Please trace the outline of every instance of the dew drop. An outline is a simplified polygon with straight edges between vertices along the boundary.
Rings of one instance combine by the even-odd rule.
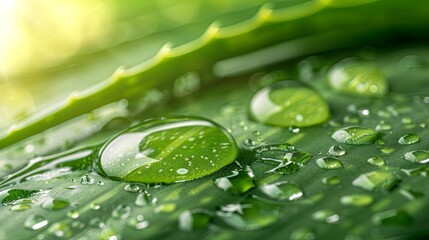
[[[270,184],[266,184],[259,187],[259,188],[263,193],[269,197],[278,201],[293,201],[298,199],[302,197],[303,193],[302,189],[298,186],[294,184],[290,183],[286,181],[282,181],[284,182],[279,182]]]
[[[254,181],[252,175],[253,177],[253,173],[250,167],[246,169],[235,170],[231,172],[233,173],[229,175],[228,176],[215,179],[214,184],[219,188],[225,191],[227,191],[234,194],[241,194],[246,192],[255,187]]]
[[[412,225],[414,221],[410,214],[404,210],[392,209],[394,210],[389,210],[377,213],[374,214],[371,218],[372,222],[376,225],[391,226],[397,226],[406,227]]]
[[[80,183],[83,185],[93,185],[95,183],[95,179],[91,176],[87,174],[86,174],[82,176],[81,179]]]
[[[380,157],[373,157],[371,158],[370,158],[366,161],[370,164],[374,166],[379,166],[377,167],[385,166],[386,163],[384,159]]]
[[[141,207],[151,205],[156,203],[157,201],[157,199],[152,197],[150,193],[146,191],[142,191],[144,192],[139,193],[136,198],[134,204],[139,207]]]
[[[334,175],[335,176],[332,176],[326,177],[322,179],[322,183],[326,185],[330,185],[331,186],[340,184],[340,182],[341,182],[339,177]]]
[[[294,230],[291,234],[289,239],[292,240],[315,240],[316,238],[316,236],[314,232],[310,229],[306,227],[302,227],[304,228],[301,228]]]
[[[334,132],[331,136],[331,137],[339,143],[343,143],[353,145],[364,145],[373,144],[378,137],[379,133],[373,129],[369,128],[359,127],[354,126],[356,127],[348,127],[340,129]]]
[[[336,223],[340,220],[340,216],[336,213],[334,211],[327,209],[323,209],[325,210],[320,210],[313,213],[311,217],[312,217],[312,219],[318,222],[321,222],[331,224]]]
[[[272,145],[267,145],[255,148],[254,147],[255,157],[257,160],[267,164],[274,165],[276,166],[272,169],[268,171],[268,173],[289,174],[295,173],[301,168],[305,166],[307,162],[311,159],[312,155],[308,153],[300,151],[296,149],[292,146],[287,144],[274,144]]]
[[[376,65],[370,62],[365,62],[350,58],[351,59],[345,59],[334,65],[329,71],[328,76],[331,87],[339,92],[354,95],[368,97],[377,97],[385,95],[388,91],[388,83],[384,76]]]
[[[185,232],[190,232],[206,228],[208,225],[211,219],[211,215],[208,211],[199,209],[195,209],[193,210],[185,211],[180,214],[179,219],[178,226],[179,224],[179,229]]]
[[[71,237],[73,234],[73,233],[69,224],[70,223],[64,222],[58,222],[56,223],[55,223],[48,228],[48,233],[58,238],[62,238],[66,239]]]
[[[98,171],[111,178],[130,182],[153,183],[168,183],[191,180],[205,176],[214,172],[234,161],[238,153],[238,148],[230,134],[220,126],[208,120],[197,118],[166,118],[162,119],[155,119],[144,122],[127,130],[112,138],[102,147],[97,160]]]
[[[320,168],[325,169],[338,169],[343,167],[343,164],[338,159],[331,157],[323,157],[325,158],[320,158],[316,160],[316,163]]]
[[[374,200],[373,197],[367,194],[352,194],[354,195],[349,195],[341,197],[340,202],[341,204],[345,206],[356,207],[364,207],[368,206],[373,203]]]
[[[45,217],[35,214],[37,215],[31,215],[27,217],[24,223],[24,227],[31,230],[38,230],[43,228],[47,226],[48,222],[48,221]]]
[[[120,204],[122,205],[119,205],[114,209],[112,213],[112,217],[116,219],[126,219],[130,216],[131,212],[131,207],[126,205]]]
[[[411,151],[404,154],[405,161],[406,160],[415,163],[425,164],[429,162],[429,151],[427,150],[418,150],[414,151]]]
[[[395,188],[399,183],[399,179],[392,174],[391,172],[387,171],[373,171],[363,174],[362,174],[355,179],[352,183],[355,186],[368,191],[389,191]]]
[[[418,135],[414,134],[407,134],[403,136],[398,140],[399,145],[400,144],[405,145],[409,145],[417,143],[420,141],[420,137]]]
[[[141,190],[140,185],[136,184],[128,184],[124,186],[124,189],[125,191],[135,193],[140,191]]]
[[[256,121],[270,125],[286,127],[292,126],[301,127],[316,125],[324,122],[328,120],[330,115],[328,104],[326,102],[320,95],[310,88],[297,81],[281,81],[261,89],[252,98],[250,105],[251,114]]]
[[[338,145],[334,145],[330,147],[328,151],[328,154],[335,157],[339,157],[345,155],[346,153],[346,151],[340,146]]]
[[[48,210],[54,210],[54,211],[63,209],[69,206],[70,204],[70,202],[62,199],[54,199],[52,198],[47,200],[42,203],[41,207]]]

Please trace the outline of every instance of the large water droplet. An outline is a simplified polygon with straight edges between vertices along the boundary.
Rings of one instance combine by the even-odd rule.
[[[320,158],[316,160],[316,163],[320,168],[325,169],[335,169],[342,168],[343,166],[343,164],[338,159],[331,157],[323,157],[325,158]]]
[[[300,151],[296,149],[292,146],[287,144],[278,144],[273,145],[268,145],[259,147],[254,149],[256,155],[256,159],[265,163],[277,166],[267,172],[271,173],[288,174],[297,172],[301,168],[310,160],[312,156],[308,153]]]
[[[253,188],[254,188],[253,173],[250,167],[245,170],[236,170],[232,171],[232,174],[226,177],[219,178],[215,179],[215,183],[217,187],[226,191],[230,192],[234,194],[241,194],[246,192]]]
[[[193,209],[195,210],[186,211],[181,213],[179,217],[179,229],[186,232],[190,232],[201,229],[205,228],[209,224],[211,217],[211,213],[205,210],[197,209]]]
[[[260,186],[259,189],[265,194],[271,198],[280,201],[293,201],[298,199],[302,197],[303,193],[302,189],[298,186],[294,184],[290,183],[286,181],[282,181],[282,182],[273,183]]]
[[[24,223],[24,227],[33,230],[37,230],[41,229],[46,226],[47,226],[48,222],[48,220],[44,217],[40,215],[31,215],[27,217]]]
[[[352,194],[354,195],[349,195],[341,197],[340,201],[341,203],[342,204],[346,206],[357,207],[365,207],[373,203],[373,197],[367,194]]]
[[[161,120],[151,120],[129,129],[113,138],[105,144],[99,154],[98,161],[99,171],[112,178],[132,182],[155,183],[167,183],[190,180],[208,175],[233,162],[238,153],[238,149],[232,137],[220,126],[210,121],[197,118],[173,118]]]
[[[312,215],[312,219],[319,222],[330,223],[328,224],[336,223],[340,220],[340,216],[336,213],[334,211],[327,209],[323,209],[325,210],[320,210],[313,213]]]
[[[399,183],[399,179],[392,174],[391,172],[387,171],[372,171],[374,172],[370,172],[363,174],[362,174],[353,181],[352,184],[357,187],[361,188],[368,191],[389,191],[396,187]]]
[[[356,127],[348,127],[340,129],[334,132],[331,136],[333,139],[340,143],[343,143],[353,145],[362,145],[373,144],[376,139],[378,138],[379,134],[378,132],[373,129],[369,128],[359,127],[354,126]]]
[[[414,134],[407,134],[403,136],[398,140],[399,145],[400,144],[405,145],[409,145],[417,143],[420,141],[420,137],[418,135]]]
[[[228,225],[238,230],[243,231],[251,231],[267,227],[273,224],[278,221],[279,217],[278,210],[279,212],[279,206],[264,201],[253,197],[249,197],[244,200],[238,204],[232,204],[226,205],[221,207],[220,211],[217,212],[217,216],[221,219]]]
[[[313,90],[296,81],[282,81],[271,85],[260,90],[254,95],[251,101],[250,106],[251,113],[254,119],[258,121],[266,124],[285,127],[290,126],[304,127],[322,123],[328,120],[330,115],[328,105],[324,99],[317,93]]]
[[[329,72],[329,80],[331,87],[342,93],[345,93],[353,95],[369,97],[376,97],[385,95],[388,91],[388,83],[387,81],[379,69],[375,64],[368,62],[362,62],[355,59],[345,59],[333,66]]]
[[[414,151],[408,152],[404,154],[404,158],[408,161],[416,163],[425,164],[429,162],[429,151],[427,150],[418,150]]]

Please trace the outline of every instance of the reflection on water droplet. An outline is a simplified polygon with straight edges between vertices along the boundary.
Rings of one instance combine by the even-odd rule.
[[[312,219],[318,222],[328,223],[329,224],[336,223],[340,220],[340,216],[338,214],[331,210],[327,209],[323,210],[320,210],[313,213],[311,217],[312,217]]]
[[[404,158],[408,161],[415,163],[425,164],[429,162],[429,151],[427,150],[418,150],[414,151],[411,151],[404,154]]]
[[[225,191],[227,191],[234,194],[240,194],[244,193],[255,187],[254,186],[253,173],[250,167],[249,167],[245,169],[236,170],[232,171],[232,174],[228,176],[215,179],[215,185],[221,189]]]
[[[369,163],[374,166],[377,166],[382,167],[380,166],[385,166],[386,163],[384,159],[380,157],[374,157],[370,158],[366,161]]]
[[[389,191],[395,188],[399,183],[399,179],[390,172],[388,171],[372,171],[374,172],[370,172],[363,174],[362,174],[353,181],[352,184],[357,187],[361,188],[368,191]]]
[[[342,204],[346,206],[355,207],[365,207],[373,203],[373,197],[367,194],[352,194],[354,195],[349,195],[341,197],[340,202]]]
[[[279,217],[279,205],[275,205],[254,197],[249,197],[244,200],[238,204],[233,204],[225,205],[220,207],[220,211],[217,211],[217,216],[226,224],[231,227],[241,231],[251,231],[256,230],[267,227],[273,224],[278,221]]]
[[[342,168],[343,166],[343,164],[338,159],[331,157],[323,157],[325,158],[320,158],[316,160],[316,163],[320,168],[325,169],[335,169]]]
[[[259,187],[260,190],[265,194],[271,198],[280,201],[293,201],[298,199],[302,197],[303,193],[302,189],[298,186],[294,184],[290,183],[286,181],[282,181],[284,182],[279,182],[270,184],[266,184]]]
[[[341,183],[339,182],[341,182],[339,177],[337,176],[328,176],[330,177],[326,177],[322,179],[322,183],[326,185],[337,185]]]
[[[378,138],[379,134],[378,132],[374,130],[369,128],[359,127],[347,127],[338,130],[331,135],[332,138],[338,142],[353,145],[362,145],[373,144],[376,139]]]
[[[179,229],[185,232],[190,232],[206,228],[208,225],[211,219],[211,213],[205,210],[199,209],[195,209],[193,210],[185,211],[180,214],[179,219],[178,226],[179,224]]]
[[[351,59],[345,59],[334,65],[328,73],[329,81],[331,87],[338,91],[338,92],[367,97],[377,97],[385,95],[388,91],[388,83],[378,67],[374,64],[370,62],[365,62],[349,58]]]
[[[272,145],[267,145],[255,148],[254,149],[256,159],[265,163],[277,166],[272,169],[268,171],[268,173],[289,174],[297,172],[301,168],[310,160],[312,156],[308,153],[300,151],[296,149],[292,146],[287,144],[276,144]]]
[[[346,154],[346,152],[341,146],[337,145],[334,145],[330,147],[328,151],[328,154],[332,155],[330,156],[338,157],[342,156]]]
[[[371,219],[372,221],[375,225],[392,226],[397,226],[406,227],[412,225],[414,221],[410,214],[404,210],[392,209],[394,210],[390,210],[374,214]]]
[[[31,215],[27,217],[24,223],[24,227],[31,230],[38,230],[43,228],[48,225],[48,220],[44,217],[40,215]]]
[[[168,119],[150,120],[126,130],[113,138],[102,147],[97,161],[98,171],[112,178],[131,182],[154,183],[169,183],[190,180],[205,176],[214,172],[234,161],[238,153],[238,149],[232,137],[220,126],[208,120],[197,118],[174,118]]]
[[[399,145],[400,144],[405,145],[409,145],[417,143],[420,141],[420,137],[418,135],[414,134],[407,134],[403,136],[398,140]]]
[[[254,119],[259,122],[271,125],[287,127],[292,126],[303,127],[320,124],[328,120],[330,114],[328,105],[324,99],[316,92],[297,81],[282,81],[271,85],[260,90],[254,95],[251,101],[250,106],[251,113]]]

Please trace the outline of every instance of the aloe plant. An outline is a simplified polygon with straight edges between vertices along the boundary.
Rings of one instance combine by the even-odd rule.
[[[0,194],[2,201],[2,238],[27,239],[71,238],[76,239],[136,239],[169,238],[186,239],[260,239],[268,236],[273,239],[414,239],[427,237],[427,172],[427,111],[426,78],[429,62],[425,46],[417,49],[397,44],[394,38],[409,37],[416,41],[424,41],[429,20],[425,11],[429,6],[424,0],[406,4],[399,0],[355,1],[302,1],[280,8],[276,7],[277,2],[235,12],[239,15],[254,11],[253,17],[222,27],[222,22],[212,23],[200,37],[182,45],[167,44],[152,58],[134,67],[120,68],[107,80],[93,87],[69,97],[60,105],[29,118],[7,131],[0,141],[3,168]],[[147,171],[149,180],[140,177],[138,172],[144,165],[135,166],[121,155],[115,164],[103,165],[102,154],[116,155],[115,135],[140,130],[139,126],[126,129],[139,121],[153,128],[152,117],[161,118],[161,125],[177,119],[177,115],[210,119],[226,130],[211,132],[200,140],[199,146],[219,144],[211,150],[221,151],[222,165],[207,168],[207,162],[189,161],[205,168],[202,175],[193,175],[180,181],[180,176],[189,173],[187,167],[175,163],[174,158],[196,155],[204,160],[204,152],[188,149],[187,141],[194,142],[200,129],[182,129],[177,136],[170,132],[166,133],[168,139],[161,142],[152,139],[136,147],[140,151],[149,150],[144,157],[152,157],[153,147],[162,152],[155,155],[169,160],[168,169],[155,166]],[[331,74],[341,60],[351,57],[363,58],[378,70],[377,77],[384,76],[382,84],[391,86],[375,96],[354,90],[354,82],[343,91],[332,85]],[[259,89],[271,89],[273,83],[289,79],[301,81],[297,92],[304,98],[291,98],[294,88],[270,96],[276,105],[291,101],[296,107],[288,109],[287,105],[280,105],[294,116],[294,120],[279,114],[274,122],[266,122],[251,106]],[[319,104],[324,107],[324,115],[312,124],[296,126],[302,117],[311,118],[311,113],[299,109],[301,105],[308,109]],[[228,151],[222,148],[225,141],[240,148],[237,156],[236,148]],[[368,45],[390,44],[388,49],[361,48]],[[75,134],[76,129],[89,129],[87,134]],[[143,36],[141,44],[147,43],[149,36]],[[175,101],[168,101],[168,95],[175,95]],[[131,165],[136,171],[124,173]],[[164,175],[155,169],[174,173]],[[255,56],[259,62],[251,69]],[[366,70],[359,67],[355,75]],[[122,99],[128,99],[127,107]],[[399,11],[405,15],[398,18]]]

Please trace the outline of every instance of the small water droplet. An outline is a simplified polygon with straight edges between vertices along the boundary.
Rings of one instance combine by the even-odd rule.
[[[79,218],[80,215],[78,211],[76,210],[71,210],[73,211],[69,211],[67,214],[67,216],[73,219],[75,219]]]
[[[165,204],[159,205],[159,206],[155,208],[155,212],[158,213],[170,213],[176,210],[177,206],[176,204],[172,203],[167,203]]]
[[[17,204],[12,206],[11,206],[10,210],[13,211],[23,211],[28,210],[32,208],[32,205],[28,204]]]
[[[318,222],[321,222],[331,224],[336,223],[340,220],[340,216],[336,213],[334,211],[327,209],[323,209],[325,210],[320,210],[313,213],[311,217],[312,217],[312,219]]]
[[[337,176],[328,176],[330,177],[326,177],[322,179],[322,183],[326,185],[331,185],[331,186],[340,184],[340,182],[341,182],[339,177]]]
[[[373,129],[361,127],[347,127],[338,130],[331,135],[332,138],[338,142],[353,145],[364,145],[373,144],[376,139],[378,138],[379,134],[378,132]]]
[[[384,148],[380,148],[381,153],[385,154],[389,154],[393,153],[396,149],[392,147],[382,147]]]
[[[334,65],[330,70],[328,74],[329,82],[332,88],[342,93],[367,97],[377,97],[385,95],[388,91],[388,83],[378,67],[374,64],[370,62],[366,62],[351,58],[345,59]]]
[[[225,191],[227,191],[234,194],[241,194],[246,192],[255,187],[254,182],[252,177],[253,175],[252,169],[251,171],[250,167],[244,170],[243,169],[231,171],[233,173],[225,177],[218,178],[214,180],[216,186],[221,189]]]
[[[380,122],[375,128],[376,131],[388,131],[392,130],[392,126],[389,124],[388,124],[384,121],[380,121]]]
[[[267,145],[255,148],[254,150],[256,159],[265,163],[277,166],[272,169],[268,171],[268,173],[289,174],[297,172],[301,168],[310,160],[312,156],[308,153],[300,151],[296,149],[292,146],[287,144],[276,144],[272,145]]]
[[[48,210],[54,210],[54,211],[63,209],[69,206],[70,204],[70,202],[62,199],[55,199],[51,198],[43,202],[43,203],[41,206],[41,207]]]
[[[144,192],[139,193],[136,198],[135,201],[135,205],[139,207],[141,207],[151,205],[156,203],[157,201],[157,199],[152,197],[150,193],[146,191],[142,191]]]
[[[140,185],[136,184],[128,184],[124,186],[124,189],[125,191],[135,193],[140,191],[141,189]]]
[[[66,238],[64,239],[70,238],[73,234],[73,233],[70,227],[69,223],[65,222],[58,222],[56,223],[55,223],[48,228],[48,233],[58,238]]]
[[[294,201],[302,197],[303,193],[302,189],[298,186],[294,184],[290,183],[286,181],[282,181],[284,182],[279,182],[270,184],[266,184],[259,187],[260,190],[269,197],[278,201]]]
[[[87,174],[86,174],[82,176],[81,179],[80,183],[83,185],[91,185],[95,183],[95,179],[91,176]]]
[[[420,137],[418,135],[414,134],[407,134],[403,136],[398,140],[399,145],[400,144],[405,145],[409,145],[417,143],[420,141]]]
[[[310,228],[304,227],[302,228],[301,228],[294,230],[291,234],[289,239],[292,240],[314,240],[316,239],[316,235],[315,234]]]
[[[399,179],[390,172],[388,171],[373,171],[366,173],[362,174],[353,181],[352,184],[357,187],[361,188],[368,191],[389,191],[395,188],[399,183]]]
[[[368,206],[373,203],[374,200],[373,197],[367,194],[352,194],[354,195],[349,195],[341,197],[340,202],[342,204],[346,206],[355,207],[364,207]]]
[[[392,209],[394,210],[389,210],[377,213],[374,214],[371,218],[372,222],[376,225],[391,226],[400,226],[404,227],[412,225],[414,221],[410,214],[404,210]]]
[[[271,125],[287,127],[292,126],[303,127],[320,124],[328,120],[330,115],[328,104],[326,102],[317,92],[297,81],[281,81],[261,89],[253,97],[250,104],[251,113],[254,119],[259,122]]]
[[[401,188],[400,190],[399,188],[399,193],[405,198],[411,201],[415,201],[415,200],[424,196],[424,194],[420,192],[414,191],[409,189]]]
[[[203,229],[207,227],[211,219],[211,213],[205,210],[198,209],[194,209],[194,210],[185,211],[180,214],[179,219],[178,226],[179,224],[179,229],[185,232],[191,232],[197,230]]]
[[[112,217],[116,219],[126,219],[130,216],[131,212],[131,207],[123,204],[122,204],[120,205],[119,205],[114,209],[112,213]]]
[[[425,164],[429,162],[429,151],[427,150],[418,150],[414,151],[411,151],[404,154],[405,161],[406,160],[415,163]]]
[[[343,164],[338,159],[331,157],[324,157],[316,160],[316,163],[320,168],[325,169],[335,169],[342,168],[343,166]]]
[[[380,157],[374,157],[370,158],[366,161],[369,163],[374,166],[377,166],[382,167],[380,166],[385,166],[386,163],[384,159]]]
[[[48,221],[45,217],[35,214],[37,215],[31,215],[27,217],[24,223],[24,227],[31,230],[38,230],[43,228],[47,226],[48,222]]]
[[[91,203],[89,207],[90,207],[91,210],[95,210],[95,211],[100,209],[101,207],[102,206],[98,203],[94,202],[92,203]]]
[[[328,154],[332,155],[330,156],[338,157],[342,156],[346,154],[346,152],[341,146],[337,145],[334,145],[330,147],[328,151]]]

